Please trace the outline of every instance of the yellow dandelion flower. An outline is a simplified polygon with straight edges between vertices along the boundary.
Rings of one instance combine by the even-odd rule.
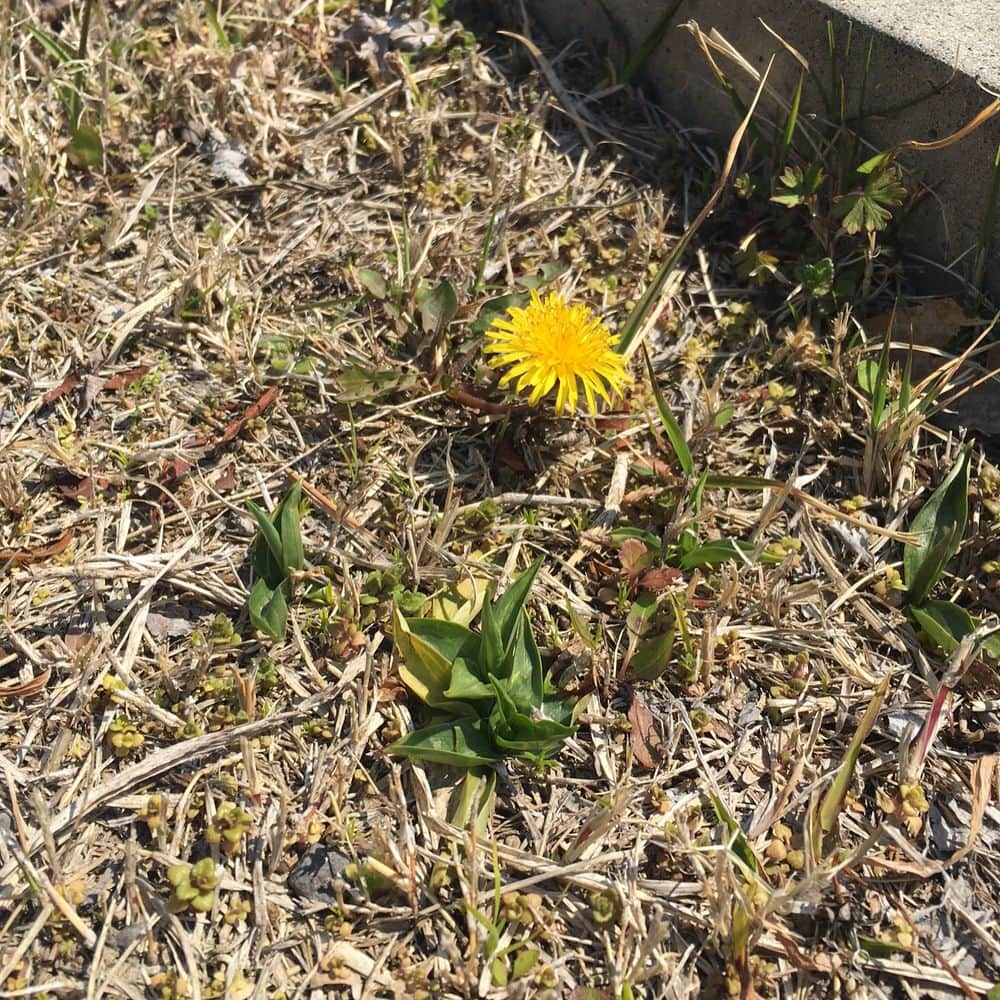
[[[554,387],[558,386],[555,404],[556,414],[576,411],[581,383],[590,413],[597,415],[595,393],[611,404],[608,388],[618,396],[629,379],[625,359],[613,350],[619,339],[583,304],[568,305],[559,293],[549,294],[544,300],[533,290],[532,300],[526,308],[510,308],[510,318],[497,320],[486,334],[488,342],[484,352],[497,355],[488,362],[493,367],[510,367],[499,382],[504,386],[516,380],[515,390],[520,393],[531,386],[529,404],[534,405]]]

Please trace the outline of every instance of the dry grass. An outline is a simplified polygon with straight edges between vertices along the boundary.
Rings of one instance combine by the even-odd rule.
[[[533,276],[562,285],[617,323],[711,188],[716,161],[635,94],[574,91],[583,63],[452,35],[413,59],[394,52],[367,67],[334,42],[353,14],[312,5],[236,5],[215,31],[200,3],[95,5],[82,83],[90,121],[102,132],[106,161],[88,173],[69,163],[59,86],[73,85],[75,66],[56,67],[25,24],[77,45],[80,4],[14,3],[0,29],[0,615],[0,767],[0,995],[173,996],[640,996],[979,996],[999,977],[996,670],[983,662],[922,777],[931,812],[902,816],[897,791],[908,721],[922,719],[943,664],[922,650],[904,616],[877,588],[899,545],[811,506],[802,495],[835,506],[859,493],[867,415],[840,327],[794,330],[734,281],[725,210],[677,283],[648,339],[661,387],[685,423],[699,465],[716,473],[770,476],[805,492],[708,490],[697,522],[702,536],[793,543],[782,562],[685,573],[680,590],[691,640],[655,682],[634,681],[626,668],[628,586],[607,530],[613,525],[676,533],[677,480],[640,367],[624,412],[598,421],[504,414],[473,325],[482,304]],[[538,640],[566,686],[584,698],[581,727],[554,771],[504,770],[488,838],[450,827],[442,779],[380,752],[419,711],[396,680],[388,625],[392,586],[432,594],[468,571],[504,581],[539,553],[547,559],[532,607]],[[273,506],[294,475],[313,501],[304,525],[311,573],[330,581],[328,605],[296,604],[287,642],[258,641],[247,622],[249,498]],[[833,835],[844,853],[812,865],[802,839],[880,679],[890,670],[890,690]],[[955,458],[956,440],[924,427],[890,485],[859,517],[897,530]],[[976,461],[970,534],[946,584],[978,615],[998,611],[996,589],[977,567],[999,547]],[[337,907],[297,899],[285,880],[306,847],[319,841],[368,872],[336,886]],[[167,868],[211,855],[222,878],[209,914],[169,913]],[[422,327],[417,294],[445,279],[458,291],[459,314],[445,330]],[[204,839],[221,804],[236,801],[251,820],[232,857]],[[486,944],[538,957],[526,974],[494,989]],[[713,794],[740,824],[761,868],[753,876],[715,814]]]

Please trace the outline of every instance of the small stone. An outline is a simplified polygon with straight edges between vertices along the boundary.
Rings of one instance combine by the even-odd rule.
[[[308,847],[287,877],[287,885],[290,891],[301,897],[333,906],[338,905],[339,901],[334,888],[336,882],[343,883],[345,870],[352,860],[335,850],[319,844]]]

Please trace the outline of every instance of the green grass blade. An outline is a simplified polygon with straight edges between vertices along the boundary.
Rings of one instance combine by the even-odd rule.
[[[686,476],[692,476],[694,472],[694,461],[683,433],[682,429],[667,404],[657,383],[649,354],[644,345],[642,345],[647,370],[660,418],[678,463]]]
[[[826,839],[832,830],[841,811],[853,778],[856,765],[862,746],[873,728],[879,712],[887,694],[892,672],[883,677],[848,747],[846,754],[834,780],[821,802],[818,815],[818,824],[813,831],[813,859],[817,863],[821,860]]]
[[[786,121],[784,130],[777,151],[775,175],[776,178],[784,169],[797,126],[800,108],[801,99],[805,76],[804,72],[800,74]]]

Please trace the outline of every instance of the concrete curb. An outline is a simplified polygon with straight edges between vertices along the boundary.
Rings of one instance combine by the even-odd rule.
[[[684,125],[707,129],[719,146],[727,142],[738,120],[731,103],[719,88],[693,36],[679,25],[694,20],[707,35],[714,28],[759,71],[776,55],[771,80],[777,93],[790,98],[799,76],[799,64],[763,26],[762,21],[795,48],[821,77],[830,78],[829,25],[842,46],[851,29],[851,48],[844,65],[847,108],[857,113],[870,39],[871,59],[863,99],[863,136],[878,151],[907,140],[936,141],[962,128],[1000,93],[1000,0],[880,0],[758,0],[744,4],[728,0],[681,0],[664,37],[644,66],[643,75],[664,107]],[[920,291],[955,291],[976,272],[978,247],[1000,141],[1000,117],[995,117],[955,145],[941,150],[905,156],[900,161],[931,189],[907,219],[904,245],[911,254],[935,262],[919,277]],[[618,39],[624,32],[630,53],[638,50],[672,2],[665,0],[524,0],[526,9],[556,41],[581,40],[600,53],[623,55]],[[984,288],[1000,301],[1000,210],[991,233],[993,249],[985,259]],[[801,101],[805,114],[822,115],[825,109],[818,88],[808,81]],[[749,95],[753,92],[748,75],[720,58],[724,70]],[[605,10],[613,10],[614,25]]]

